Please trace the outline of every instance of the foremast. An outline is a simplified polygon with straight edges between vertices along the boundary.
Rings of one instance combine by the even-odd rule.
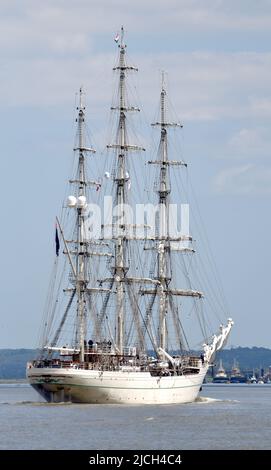
[[[85,107],[83,101],[83,91],[81,86],[79,93],[79,101],[77,109],[77,133],[76,146],[74,150],[78,156],[77,170],[74,179],[70,179],[69,183],[73,185],[73,195],[68,196],[67,207],[71,210],[75,212],[75,218],[71,240],[66,239],[63,229],[57,217],[57,222],[65,249],[63,253],[67,255],[71,271],[69,278],[71,286],[62,290],[71,294],[66,308],[62,316],[58,327],[51,343],[47,345],[47,338],[44,348],[50,352],[55,351],[61,351],[64,349],[58,347],[58,342],[69,312],[75,298],[76,301],[76,308],[75,331],[73,331],[72,343],[70,347],[65,346],[65,352],[69,351],[78,358],[82,364],[85,360],[86,350],[87,324],[87,311],[91,314],[90,308],[91,302],[91,295],[101,291],[106,293],[110,289],[101,289],[89,285],[91,276],[90,271],[92,267],[90,260],[93,256],[112,257],[112,253],[89,249],[93,245],[104,245],[92,238],[89,230],[88,219],[89,215],[88,208],[88,187],[93,186],[99,189],[101,185],[100,180],[89,180],[87,174],[86,155],[89,153],[96,153],[94,149],[86,145],[85,118]],[[92,314],[94,328],[96,327],[97,318]]]
[[[76,226],[77,234],[75,260],[75,285],[77,300],[77,317],[76,340],[76,345],[80,350],[79,356],[80,362],[84,361],[86,331],[86,300],[87,286],[89,281],[87,275],[88,244],[84,232],[84,212],[87,203],[86,188],[89,183],[86,178],[86,153],[93,153],[96,151],[92,148],[86,147],[85,130],[85,107],[83,103],[83,91],[81,86],[79,93],[78,115],[76,120],[78,125],[78,145],[74,150],[78,152],[79,156],[78,163],[78,180],[71,180],[71,182],[76,184],[78,196],[77,203],[77,215]]]

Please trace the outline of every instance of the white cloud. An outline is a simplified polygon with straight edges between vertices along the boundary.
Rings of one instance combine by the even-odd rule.
[[[160,80],[158,70],[167,69],[169,80],[169,96],[179,117],[183,120],[203,120],[253,118],[271,118],[271,53],[204,53],[200,52],[190,53],[160,53],[156,51],[151,54],[143,54],[133,57],[133,62],[139,66],[139,96],[146,109],[154,109],[158,99]],[[3,59],[0,71],[0,102],[5,105],[19,106],[32,105],[51,105],[71,103],[71,97],[80,84],[84,83],[92,101],[97,108],[111,101],[112,89],[112,76],[111,69],[113,65],[116,51],[113,44],[110,52],[110,43],[108,53],[91,53],[81,57],[74,54],[70,57],[48,57],[7,60]],[[65,48],[65,43],[59,42],[58,49]]]
[[[255,97],[250,100],[250,107],[251,111],[254,116],[259,116],[269,118],[271,117],[271,99],[267,94],[267,96],[260,98]]]
[[[139,67],[141,84],[140,92],[141,100],[150,109],[157,101],[159,86],[158,69],[168,70],[171,99],[180,118],[184,120],[205,120],[242,118],[247,116],[267,118],[271,117],[271,53],[219,52],[185,52],[185,44],[174,41],[172,47],[176,52],[163,53],[163,39],[172,34],[178,35],[185,32],[198,34],[202,30],[216,34],[220,31],[264,30],[271,27],[271,3],[266,0],[255,2],[248,0],[170,0],[166,3],[161,0],[138,1],[112,0],[57,0],[40,1],[36,0],[15,1],[2,0],[0,24],[0,104],[10,106],[70,104],[71,97],[80,84],[84,83],[97,107],[109,100],[112,91],[110,75],[115,53],[113,37],[120,23],[127,25],[128,37],[132,37],[134,51],[136,47],[136,36],[141,41],[140,50],[146,33],[149,42],[152,34],[152,45],[148,42],[148,52],[132,57]]]
[[[254,164],[245,164],[245,165],[224,169],[219,172],[214,179],[213,184],[214,190],[218,193],[237,195],[271,195],[271,168],[263,166],[257,166]]]
[[[71,37],[74,32],[86,35],[98,33],[111,33],[123,23],[129,31],[134,32],[165,34],[169,29],[169,33],[183,31],[205,32],[236,31],[269,32],[271,25],[271,6],[269,0],[215,0],[170,0],[166,2],[162,0],[131,0],[127,3],[127,0],[93,0],[89,1],[85,0],[43,0],[12,0],[1,0],[1,27],[0,39],[10,32],[17,34],[19,39],[28,41],[29,33],[40,38],[43,36],[44,41],[49,40],[47,33],[54,34],[64,34],[69,33]],[[9,47],[14,47],[12,40]]]
[[[271,139],[270,128],[263,119],[263,125],[240,127],[231,133],[227,130],[219,136],[219,139],[212,144],[211,155],[217,159],[231,161],[248,162],[258,164],[266,164],[271,158]]]
[[[50,59],[30,60],[18,60],[10,64],[5,64],[0,73],[2,88],[0,92],[0,101],[11,107],[37,106],[41,107],[46,106],[56,106],[68,104],[70,105],[73,101],[74,94],[82,84],[84,85],[88,96],[88,101],[94,104],[92,105],[99,108],[106,102],[108,107],[111,100],[112,84],[112,78],[108,71],[112,59],[111,55],[96,56],[86,59],[78,58],[74,58],[59,60]]]
[[[87,54],[95,42],[99,42],[102,36],[109,44],[117,28],[123,23],[128,32],[135,38],[135,33],[149,39],[151,34],[160,46],[162,40],[173,35],[177,36],[184,33],[199,35],[205,33],[216,35],[222,32],[229,32],[239,33],[243,31],[255,33],[270,32],[271,26],[271,3],[267,0],[250,1],[246,0],[177,0],[147,0],[132,0],[128,2],[124,0],[91,0],[91,2],[84,0],[48,0],[44,1],[40,0],[1,0],[0,32],[0,50],[2,56],[21,58],[23,56],[39,57],[50,54],[55,55],[77,53],[81,55]],[[184,49],[187,45],[182,42],[179,46]],[[176,39],[173,46],[176,47]]]
[[[245,158],[249,158],[253,157],[258,160],[261,157],[271,157],[271,140],[270,129],[263,127],[258,127],[256,128],[243,128],[238,131],[230,138],[227,149],[228,155],[230,155],[234,158],[239,157]]]

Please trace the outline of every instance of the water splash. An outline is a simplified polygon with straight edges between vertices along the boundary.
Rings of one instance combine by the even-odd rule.
[[[208,397],[198,397],[195,401],[195,403],[200,404],[208,404],[220,402],[221,403],[239,403],[239,401],[237,400],[223,399],[219,399]]]

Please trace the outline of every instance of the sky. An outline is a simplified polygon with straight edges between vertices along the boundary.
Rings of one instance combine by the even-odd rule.
[[[151,122],[158,104],[161,70],[166,70],[168,91],[175,110],[184,127],[182,131],[183,158],[188,162],[208,237],[235,325],[228,346],[271,346],[271,321],[269,301],[271,252],[270,248],[271,162],[271,0],[135,0],[45,0],[0,0],[0,107],[1,153],[0,159],[2,211],[1,254],[0,348],[36,347],[37,340],[53,258],[53,230],[54,218],[60,206],[73,148],[74,134],[75,93],[82,84],[86,89],[91,131],[100,146],[103,138],[113,91],[112,67],[116,58],[115,36],[121,25],[125,27],[129,57],[139,68],[137,91],[146,121]]]

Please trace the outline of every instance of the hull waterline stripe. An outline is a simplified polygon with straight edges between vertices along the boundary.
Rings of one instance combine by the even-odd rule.
[[[202,385],[202,383],[197,384],[193,385],[185,385],[177,387],[165,387],[167,388],[159,387],[156,388],[152,387],[116,387],[110,386],[96,385],[74,384],[65,383],[65,384],[57,382],[38,382],[36,383],[30,383],[31,386],[42,385],[55,385],[63,387],[77,387],[94,388],[118,390],[155,390],[153,391],[159,390],[163,390],[167,391],[170,390],[174,390],[184,388],[189,388],[198,387]]]

